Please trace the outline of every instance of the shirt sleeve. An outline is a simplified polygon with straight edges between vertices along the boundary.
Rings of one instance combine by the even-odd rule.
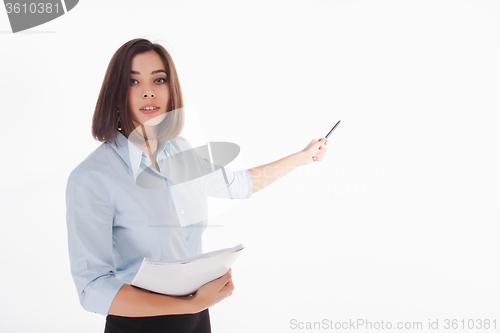
[[[205,176],[205,178],[207,185],[207,194],[210,196],[222,198],[234,198],[238,199],[249,198],[253,191],[252,179],[248,170],[233,171],[225,166],[224,171],[226,175],[226,180],[224,177],[223,170],[219,168],[215,171]]]
[[[206,166],[208,163],[214,171],[209,173],[204,176],[207,188],[207,194],[212,197],[227,198],[241,199],[250,197],[253,191],[253,185],[251,176],[248,170],[233,171],[227,167],[221,168],[220,166],[216,166],[206,159],[199,156],[199,165]],[[187,139],[181,136],[178,138],[182,143],[182,150],[189,150],[193,148]],[[205,169],[205,167],[201,167],[201,169]]]
[[[116,271],[112,253],[113,245],[112,225],[114,211],[98,182],[90,175],[73,171],[69,177],[66,192],[66,212],[68,236],[68,243],[71,271],[77,290],[82,307],[88,311],[106,315],[116,294],[124,283],[115,277]]]

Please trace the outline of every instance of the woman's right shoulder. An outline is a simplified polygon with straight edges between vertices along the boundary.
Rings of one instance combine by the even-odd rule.
[[[106,142],[107,143],[103,143],[99,146],[93,151],[70,172],[68,179],[68,181],[73,179],[90,177],[93,178],[97,176],[104,171],[110,166],[110,160],[113,156],[114,152],[110,144]]]

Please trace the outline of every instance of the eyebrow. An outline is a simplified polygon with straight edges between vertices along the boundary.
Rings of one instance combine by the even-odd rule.
[[[162,72],[166,74],[167,74],[165,70],[161,69],[157,69],[159,70],[156,70],[150,73],[153,74],[154,74]],[[135,74],[140,75],[140,72],[136,71],[133,71],[132,69],[131,74]]]

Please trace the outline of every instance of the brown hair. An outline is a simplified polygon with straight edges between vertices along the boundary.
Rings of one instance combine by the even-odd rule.
[[[167,116],[157,127],[157,138],[161,143],[178,137],[183,129],[185,117],[184,117],[182,93],[174,63],[170,55],[163,46],[145,39],[138,38],[123,44],[114,54],[108,66],[98,98],[92,121],[92,134],[95,139],[101,142],[107,142],[113,140],[116,146],[116,135],[118,115],[119,110],[121,129],[121,133],[128,138],[134,127],[128,105],[128,96],[130,87],[131,63],[134,56],[138,54],[154,51],[161,57],[167,73],[167,79],[170,95],[169,105],[167,107]],[[169,113],[172,109],[177,111]]]

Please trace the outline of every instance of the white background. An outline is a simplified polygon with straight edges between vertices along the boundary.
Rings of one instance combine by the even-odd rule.
[[[186,104],[197,106],[206,140],[238,143],[245,168],[261,165],[302,150],[312,139],[324,136],[340,118],[342,122],[330,138],[325,161],[302,167],[210,222],[225,227],[209,228],[204,237],[205,252],[242,243],[247,247],[232,268],[235,286],[233,295],[210,309],[213,332],[294,332],[292,318],[300,322],[366,320],[374,322],[422,321],[425,329],[430,318],[442,327],[445,319],[493,319],[500,330],[499,204],[500,18],[500,1],[172,1],[82,0],[74,9],[58,19],[13,35],[4,9],[0,10],[0,108],[3,121],[1,138],[0,332],[103,332],[105,317],[82,310],[70,272],[65,221],[65,190],[68,174],[100,144],[91,138],[91,119],[106,67],[114,52],[125,42],[139,36],[161,41],[171,53],[178,69]]]

